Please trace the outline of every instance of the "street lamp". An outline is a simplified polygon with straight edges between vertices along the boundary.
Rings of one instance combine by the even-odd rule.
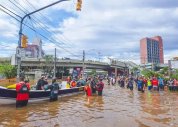
[[[17,79],[19,79],[20,74],[21,60],[21,54],[22,56],[21,51],[21,47],[22,49],[21,44],[21,39],[23,34],[22,33],[22,28],[23,22],[26,17],[28,17],[33,14],[40,11],[52,6],[61,2],[68,1],[70,0],[60,0],[58,1],[43,7],[39,9],[27,14],[23,17],[21,19],[20,26],[19,35],[19,39],[18,46],[16,52],[16,58],[18,66],[17,71]]]

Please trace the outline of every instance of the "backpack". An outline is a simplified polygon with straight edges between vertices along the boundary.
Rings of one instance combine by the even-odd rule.
[[[58,95],[59,88],[58,84],[54,83],[56,84],[51,85],[53,86],[51,91],[52,93],[52,95]]]
[[[26,84],[24,84],[26,83],[22,84],[21,89],[20,87],[19,93],[29,93],[29,90]]]

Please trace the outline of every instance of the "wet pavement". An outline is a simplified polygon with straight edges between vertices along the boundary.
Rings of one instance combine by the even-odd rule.
[[[150,92],[146,91],[145,93],[138,92],[135,88],[133,92],[129,91],[131,90],[121,88],[118,86],[106,86],[103,92],[103,96],[99,97],[95,95],[91,97],[87,97],[83,94],[75,95],[67,97],[60,97],[57,102],[53,102],[43,101],[39,103],[30,103],[26,108],[16,109],[14,105],[0,105],[0,127],[63,127],[171,127],[178,127],[178,93],[173,93],[161,91],[162,92]]]

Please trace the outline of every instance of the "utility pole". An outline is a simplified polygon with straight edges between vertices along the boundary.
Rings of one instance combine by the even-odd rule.
[[[27,14],[23,17],[22,16],[20,24],[19,37],[18,46],[16,52],[16,58],[18,66],[17,71],[17,79],[19,79],[20,73],[21,69],[20,71],[21,67],[21,48],[22,50],[21,44],[22,32],[22,28],[23,22],[26,17],[28,17],[33,14],[40,11],[52,6],[61,2],[66,1],[70,1],[68,0],[58,0],[58,1],[43,7],[39,9]]]
[[[56,78],[56,49],[55,47],[55,52],[54,65],[54,76],[52,77]]]
[[[85,51],[83,49],[83,65],[82,69],[83,67],[82,77],[84,80],[84,76],[85,64]]]

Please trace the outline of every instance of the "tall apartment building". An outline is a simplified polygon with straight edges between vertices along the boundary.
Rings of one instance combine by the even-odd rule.
[[[155,63],[159,63],[163,64],[164,63],[163,48],[163,42],[161,37],[159,36],[154,36],[156,37],[149,38],[147,37],[140,40],[140,54],[141,64]]]

